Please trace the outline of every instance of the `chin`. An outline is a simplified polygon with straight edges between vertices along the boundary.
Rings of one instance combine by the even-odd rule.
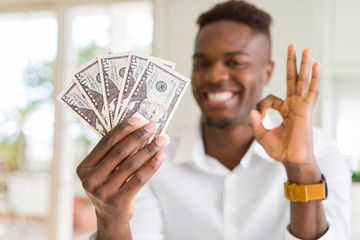
[[[204,116],[203,119],[203,120],[205,124],[206,125],[213,128],[224,129],[229,127],[234,123],[234,119],[228,118],[216,119]]]

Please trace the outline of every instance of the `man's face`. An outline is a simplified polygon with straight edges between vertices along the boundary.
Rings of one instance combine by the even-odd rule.
[[[270,78],[273,65],[270,59],[270,41],[264,34],[258,33],[254,33],[248,26],[231,21],[219,21],[207,25],[200,31],[196,40],[195,49],[193,60],[192,84],[194,96],[200,107],[205,118],[207,124],[214,127],[225,127],[242,122],[248,124],[250,110],[254,108],[261,95],[262,89]]]

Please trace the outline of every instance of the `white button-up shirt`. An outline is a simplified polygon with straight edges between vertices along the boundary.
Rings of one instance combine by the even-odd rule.
[[[180,129],[171,138],[171,144],[165,148],[167,158],[163,165],[150,181],[137,195],[135,203],[135,214],[130,223],[132,234],[134,240],[158,240],[162,239],[175,240],[267,240],[296,239],[287,230],[290,217],[289,201],[285,199],[283,183],[287,181],[285,169],[282,164],[276,161],[269,156],[258,142],[254,141],[238,166],[231,171],[214,158],[205,154],[200,125],[196,123]],[[327,179],[329,195],[327,199],[323,201],[326,217],[330,227],[328,231],[321,239],[332,240],[345,240],[350,239],[350,173],[346,163],[338,151],[333,139],[314,128],[314,150],[319,167]]]

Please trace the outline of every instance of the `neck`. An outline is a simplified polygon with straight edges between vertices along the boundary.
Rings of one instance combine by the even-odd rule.
[[[242,123],[234,124],[225,128],[218,128],[207,125],[204,121],[202,124],[203,136],[205,148],[205,152],[209,155],[219,160],[226,167],[231,170],[235,168],[240,162],[240,161],[247,151],[251,144],[254,138],[253,133],[249,124],[248,119]]]

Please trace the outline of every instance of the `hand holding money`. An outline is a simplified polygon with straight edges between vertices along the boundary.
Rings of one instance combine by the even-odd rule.
[[[82,182],[84,188],[91,201],[94,205],[97,213],[98,226],[97,239],[131,239],[129,226],[129,222],[134,213],[134,198],[136,194],[158,169],[161,165],[165,158],[165,154],[161,150],[166,144],[166,140],[162,135],[135,153],[134,152],[150,138],[156,132],[156,125],[153,123],[149,123],[143,126],[139,118],[131,118],[122,122],[101,139],[92,151],[77,168],[77,173]]]
[[[185,91],[191,81],[174,70],[175,64],[165,60],[145,56],[142,52],[114,53],[109,51],[98,56],[76,70],[68,87],[57,98],[102,138],[92,151],[77,168],[77,173],[88,196],[96,209],[98,225],[97,239],[131,239],[129,222],[134,213],[134,198],[136,194],[160,167],[165,158],[165,154],[161,151],[169,141],[165,131]]]

